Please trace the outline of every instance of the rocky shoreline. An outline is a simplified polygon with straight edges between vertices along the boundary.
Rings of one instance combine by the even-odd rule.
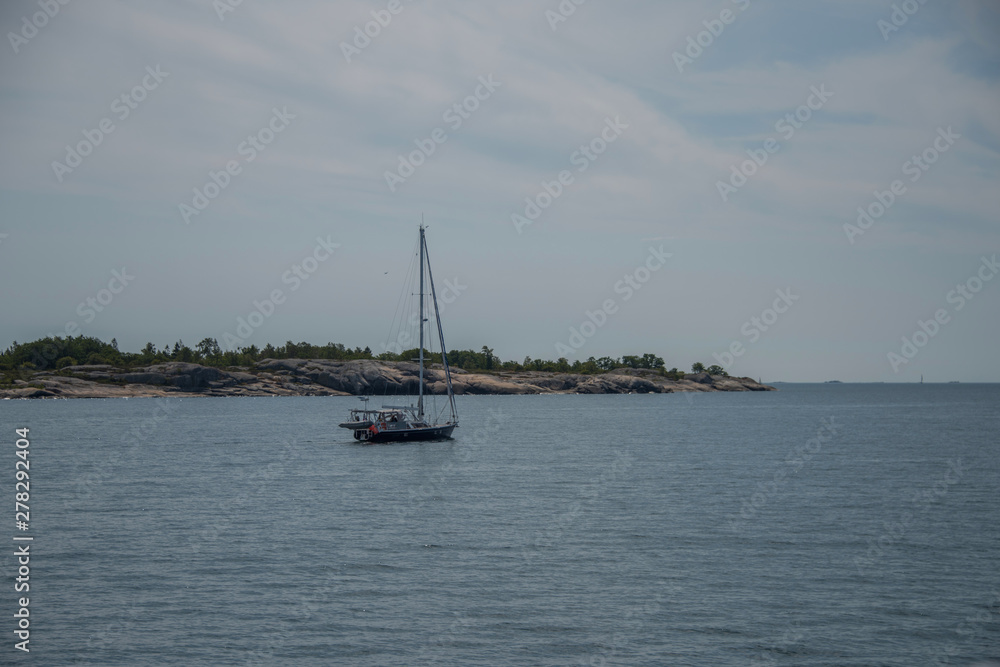
[[[189,396],[313,396],[386,395],[416,393],[419,384],[417,363],[366,360],[346,361],[291,359],[265,359],[251,369],[220,369],[188,363],[174,362],[127,370],[105,365],[71,366],[55,371],[36,371],[29,380],[17,380],[12,388],[0,388],[0,399],[29,398],[91,398]],[[738,391],[772,391],[776,388],[745,378],[715,376],[700,372],[674,381],[651,370],[620,369],[597,375],[529,371],[521,372],[475,373],[452,369],[453,388],[456,394],[604,394]],[[446,394],[444,374],[439,364],[425,369],[425,393]]]

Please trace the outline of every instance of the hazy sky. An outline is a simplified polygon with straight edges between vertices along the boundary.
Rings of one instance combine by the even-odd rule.
[[[729,372],[772,380],[1000,381],[1000,269],[989,262],[1000,253],[1000,4],[983,1],[682,2],[389,0],[316,2],[19,2],[0,8],[3,32],[0,221],[0,347],[70,330],[118,342],[123,350],[226,335],[259,307],[247,345],[290,340],[381,347],[385,342],[423,212],[438,286],[454,285],[443,318],[451,348],[490,347],[503,359],[610,356],[655,352],[682,370],[698,360],[711,364],[736,349]]]

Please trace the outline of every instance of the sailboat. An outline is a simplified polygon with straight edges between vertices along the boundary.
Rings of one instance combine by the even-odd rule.
[[[420,258],[419,277],[419,376],[417,400],[416,405],[403,406],[395,405],[384,405],[379,409],[368,409],[369,397],[361,397],[366,407],[351,409],[349,419],[338,426],[351,430],[356,440],[374,443],[409,441],[424,441],[449,439],[458,424],[457,412],[442,326],[425,237],[425,226],[420,224],[418,241]],[[424,388],[425,366],[425,296],[430,296],[433,303],[447,392],[449,415],[444,421],[436,421],[440,417],[430,417],[425,411]],[[430,290],[429,294],[425,294],[425,268]]]

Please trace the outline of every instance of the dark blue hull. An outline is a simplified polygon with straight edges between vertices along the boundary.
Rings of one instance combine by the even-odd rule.
[[[375,444],[391,442],[424,441],[432,441],[449,439],[457,425],[453,424],[399,429],[389,429],[374,433],[369,430],[361,430],[353,432],[355,439]]]

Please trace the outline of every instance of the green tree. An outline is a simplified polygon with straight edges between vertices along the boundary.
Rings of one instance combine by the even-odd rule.
[[[174,345],[171,357],[175,361],[185,362],[190,363],[194,361],[194,354],[192,350],[184,344],[182,340],[179,339]]]
[[[604,371],[608,371],[612,370],[618,366],[618,360],[605,356],[604,357],[598,358],[595,363],[600,370]]]
[[[196,349],[201,356],[207,358],[220,356],[222,352],[215,338],[210,338],[206,337],[196,345]]]
[[[657,369],[662,369],[665,367],[665,363],[662,358],[650,353],[645,353],[642,357],[642,367],[656,370]]]
[[[63,357],[57,360],[56,364],[56,368],[60,369],[64,368],[68,366],[73,366],[77,365],[77,361],[72,357],[66,356],[68,357]]]
[[[496,359],[494,355],[494,351],[488,347],[489,346],[484,345],[481,350],[483,357],[483,368],[487,370],[492,370],[494,367],[494,363]]]
[[[90,354],[86,362],[87,365],[105,365],[109,362],[102,356],[95,352]]]
[[[696,362],[692,365],[691,369],[693,373],[700,373],[705,371],[705,366],[700,362]]]
[[[708,374],[714,376],[723,376],[728,377],[728,373],[719,365],[713,365],[707,368]]]

